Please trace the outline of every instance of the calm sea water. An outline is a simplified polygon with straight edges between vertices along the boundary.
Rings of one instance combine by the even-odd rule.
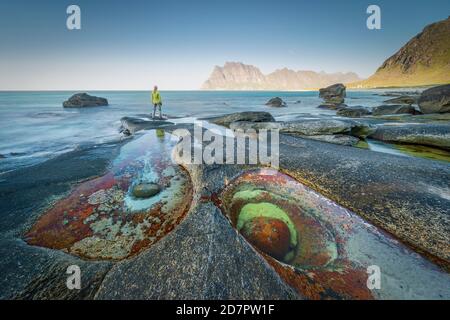
[[[119,139],[120,117],[151,112],[150,93],[145,91],[133,92],[97,92],[91,91],[90,94],[108,98],[110,105],[106,107],[101,107],[78,109],[64,109],[61,103],[76,92],[0,92],[0,156],[0,173],[22,167],[38,163],[56,155],[72,150],[84,144],[96,144]],[[335,112],[316,108],[322,103],[317,91],[303,92],[276,92],[242,91],[234,92],[212,91],[162,91],[163,103],[163,113],[170,116],[196,118],[242,111],[270,111],[277,119],[287,119],[299,113],[322,114],[333,116]],[[377,90],[371,91],[347,91],[346,104],[372,107],[380,104],[386,98],[375,94]],[[263,104],[274,96],[278,96],[288,103],[288,108],[269,108]]]

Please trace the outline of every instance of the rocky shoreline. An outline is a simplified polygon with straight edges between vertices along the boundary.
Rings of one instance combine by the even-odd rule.
[[[95,298],[104,299],[176,299],[188,297],[193,299],[266,298],[278,299],[329,298],[376,298],[369,293],[350,287],[342,292],[329,283],[293,276],[291,268],[258,251],[253,251],[234,228],[230,217],[223,218],[223,191],[233,179],[260,167],[258,166],[218,165],[186,165],[194,184],[194,199],[191,210],[186,219],[170,234],[143,254],[133,259],[117,263],[107,275]],[[428,257],[435,256],[444,268],[448,267],[449,258],[446,252],[447,236],[448,200],[439,193],[450,176],[449,167],[438,163],[429,164],[425,159],[417,163],[411,159],[375,153],[360,149],[336,146],[330,144],[281,135],[280,154],[281,158],[280,169],[306,185],[335,201],[346,206],[420,251],[427,252]],[[189,254],[183,250],[177,254],[173,252],[177,246],[189,246]],[[429,204],[425,215],[423,203]],[[383,165],[387,159],[392,166]],[[177,130],[177,125],[167,131]],[[338,276],[339,281],[347,281]],[[131,289],[123,289],[127,284]],[[142,269],[145,275],[142,281]]]
[[[278,121],[268,112],[243,112],[205,119],[208,123],[241,132],[277,129],[280,134],[278,171],[261,165],[187,164],[170,142],[179,128],[193,133],[194,125],[187,123],[174,124],[169,120],[153,120],[144,115],[122,117],[120,131],[131,138],[128,143],[105,144],[68,153],[38,165],[4,174],[0,186],[1,208],[5,215],[0,224],[0,251],[4,253],[0,268],[4,273],[0,297],[20,299],[348,299],[425,298],[448,299],[450,256],[448,250],[450,217],[450,169],[447,163],[370,151],[362,145],[370,139],[450,149],[447,102],[431,90],[414,99],[402,96],[391,103],[407,102],[399,107],[390,103],[388,113],[345,106],[345,86],[335,85],[330,92],[320,91],[327,105],[339,110],[336,117],[300,117],[289,121]],[[365,288],[366,265],[376,261],[389,273],[388,285],[378,293]],[[84,270],[82,291],[70,291],[65,288],[65,267],[76,263]],[[291,234],[277,243],[262,243],[258,236],[268,222],[277,233]],[[161,152],[171,153],[186,172],[185,187],[179,190],[179,175],[161,156]],[[240,214],[252,215],[252,210],[268,210],[266,217],[243,226],[236,223]],[[432,100],[442,104],[443,113],[425,113],[411,106],[424,100],[428,109]],[[166,206],[165,217],[174,217],[163,225],[164,217],[141,214],[156,205]],[[172,201],[188,205],[181,213],[167,206]],[[274,99],[274,104],[288,108],[281,99]]]

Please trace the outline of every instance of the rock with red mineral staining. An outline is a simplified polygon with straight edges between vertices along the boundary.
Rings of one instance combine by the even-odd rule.
[[[245,223],[240,231],[245,238],[256,247],[279,260],[283,259],[289,251],[290,243],[290,232],[286,224],[282,220],[265,217],[257,217]]]
[[[277,219],[260,217],[254,218],[246,222],[243,227],[239,230],[249,243],[259,250],[285,281],[299,292],[302,296],[312,299],[373,299],[372,293],[366,286],[367,275],[366,270],[350,259],[350,247],[348,242],[354,227],[353,220],[348,218],[346,211],[334,205],[330,205],[324,199],[317,196],[295,180],[286,175],[272,171],[265,175],[255,170],[244,174],[232,181],[222,194],[222,207],[235,226],[242,209],[247,203],[270,203],[286,212],[296,229],[298,242],[296,248],[290,248],[289,239],[290,230],[284,222]],[[288,267],[286,263],[292,266]]]
[[[29,244],[62,250],[87,259],[102,260],[120,260],[137,254],[160,239],[174,228],[182,219],[189,209],[192,198],[192,186],[188,173],[172,163],[169,156],[160,152],[145,152],[145,146],[152,148],[158,145],[141,143],[124,157],[120,158],[106,175],[83,182],[78,185],[69,196],[55,203],[48,211],[44,213],[25,235],[25,239]],[[155,181],[158,188],[140,190],[138,198],[133,192],[134,181],[142,181],[148,177]]]

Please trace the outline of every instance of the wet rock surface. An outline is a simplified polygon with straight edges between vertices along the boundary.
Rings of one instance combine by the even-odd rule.
[[[60,158],[45,165],[39,175],[39,166],[14,176],[19,179],[0,185],[0,195],[14,200],[1,203],[15,221],[3,221],[0,225],[5,231],[0,242],[0,250],[5,252],[2,270],[7,270],[1,297],[46,298],[148,299],[295,299],[304,297],[314,299],[429,298],[448,299],[448,275],[431,261],[448,268],[450,258],[448,254],[450,203],[448,184],[450,173],[448,165],[433,161],[401,157],[310,140],[296,136],[280,135],[280,170],[290,176],[274,174],[257,166],[235,165],[184,165],[192,181],[193,196],[186,213],[166,230],[156,223],[164,216],[151,216],[150,225],[159,226],[151,232],[162,230],[157,241],[143,242],[133,251],[118,239],[129,236],[138,236],[148,225],[141,211],[152,204],[136,202],[129,194],[134,181],[154,181],[142,178],[141,172],[153,177],[153,167],[159,174],[162,191],[150,199],[161,197],[166,189],[179,185],[180,174],[169,169],[166,161],[145,152],[148,145],[161,147],[155,155],[173,149],[170,144],[156,144],[165,137],[151,131],[152,139],[147,134],[127,144],[129,157],[119,154],[108,171],[103,170],[111,157],[111,150],[92,150],[91,159],[105,155],[102,164],[89,169],[70,192],[70,185],[59,187],[60,178],[55,176],[52,187],[42,194],[39,189],[52,178],[42,173],[50,172],[48,164],[63,167],[79,162],[72,182],[79,181],[81,159]],[[295,228],[296,238],[288,219],[277,217],[240,228],[231,212],[243,213],[255,210],[242,210],[247,204],[271,203],[287,214]],[[37,240],[41,234],[56,249],[62,239],[72,244],[73,236],[94,234],[97,239],[56,250],[30,245],[11,237],[17,236],[17,221],[22,221],[21,232],[37,225],[47,230],[43,233],[35,233]],[[64,290],[67,275],[63,272],[69,263],[78,264],[86,271],[87,279],[80,294]],[[381,264],[384,285],[382,290],[369,292],[366,285],[368,265]],[[274,237],[270,243],[272,250],[261,251],[261,243],[248,241],[239,232],[252,236],[255,225],[263,232],[268,225]],[[373,128],[366,124],[348,119],[346,132],[324,136],[366,136]],[[30,221],[30,214],[37,211],[35,201],[42,201],[55,194],[59,195],[52,203],[57,205]],[[83,260],[64,251],[85,257],[87,251],[95,253],[93,260],[114,256],[118,262]],[[30,186],[30,195],[14,193],[13,187]],[[27,173],[46,178],[28,185]],[[166,131],[182,128],[193,129],[188,124],[168,126]],[[397,239],[425,255],[430,261],[395,240]],[[286,226],[289,231],[289,250],[283,257],[287,237]],[[299,124],[288,124],[287,128],[304,128]],[[266,122],[271,125],[279,126],[279,122]],[[66,214],[62,208],[72,208]],[[167,201],[166,206],[175,202]]]
[[[74,189],[69,196],[57,202],[39,218],[25,235],[26,242],[32,245],[62,250],[86,259],[107,260],[119,260],[135,255],[158,241],[173,229],[183,218],[189,208],[192,196],[192,188],[187,173],[171,162],[170,154],[165,146],[171,146],[170,137],[159,137],[151,132],[123,146],[119,155],[108,172],[100,177],[83,182]],[[135,181],[141,182],[147,180],[156,181],[159,189],[155,190],[154,183],[143,186],[138,193],[139,197],[135,197]],[[154,192],[161,190],[158,195]]]
[[[373,108],[372,113],[375,116],[385,115],[396,114],[417,114],[418,112],[412,106],[408,105],[383,105]]]
[[[244,223],[240,231],[245,238],[252,244],[264,252],[277,259],[281,260],[289,253],[290,239],[291,235],[288,227],[281,219],[269,218],[261,216],[258,216]]]
[[[149,198],[156,195],[157,194],[161,191],[161,189],[159,185],[154,183],[142,183],[135,185],[132,190],[132,193],[134,197],[139,198]]]
[[[433,122],[437,123],[446,122],[450,121],[450,113],[443,113],[441,114],[438,113],[434,114],[421,114],[417,115],[405,114],[394,115],[378,116],[373,118],[392,121],[397,121],[409,123],[433,123]]]
[[[287,107],[287,105],[281,98],[277,97],[270,99],[267,103],[266,101],[266,105],[270,107],[274,107],[278,108],[283,107]]]
[[[121,262],[115,265],[105,278],[96,296],[97,299],[300,299],[299,295],[285,283],[270,265],[259,255],[250,246],[230,225],[219,209],[210,203],[203,204],[199,203],[188,216],[174,231],[148,250],[135,258]]]
[[[423,91],[418,101],[419,107],[422,112],[426,114],[433,113],[446,113],[450,112],[450,84],[434,87]]]
[[[445,149],[450,149],[450,123],[435,124],[431,123],[429,124],[411,124],[389,125],[379,125],[374,133],[370,135],[371,138],[383,141],[431,146],[437,147]]]
[[[0,264],[3,274],[0,278],[0,299],[13,299],[40,300],[55,299],[74,300],[93,299],[105,275],[110,269],[112,265],[110,262],[88,262],[59,251],[50,250],[43,248],[30,246],[18,239],[0,239],[0,253],[2,257]],[[69,290],[66,285],[68,275],[66,272],[68,267],[74,265],[79,266],[82,273],[81,289],[77,290]]]
[[[403,157],[356,148],[346,148],[341,146],[280,134],[280,166],[282,170],[313,189],[318,190],[326,197],[350,209],[371,222],[394,235],[402,241],[424,253],[439,260],[444,265],[448,264],[449,256],[447,251],[449,206],[448,185],[450,174],[448,164],[422,159]]]
[[[447,164],[420,159],[401,157],[355,148],[344,149],[340,146],[312,141],[293,138],[281,135],[280,164],[281,168],[300,181],[340,204],[350,209],[410,245],[443,261],[445,266],[450,260],[450,256],[447,249],[448,235],[450,199],[448,185],[450,170]]]
[[[330,143],[347,146],[356,146],[361,140],[357,137],[352,136],[343,134],[335,134],[331,135],[319,135],[307,136],[297,135],[302,138],[320,141]]]
[[[66,101],[63,102],[63,107],[68,108],[78,108],[87,107],[102,106],[106,106],[109,104],[108,103],[107,99],[99,97],[89,95],[86,93],[77,93],[72,96]]]
[[[348,106],[346,104],[342,103],[337,104],[331,103],[325,103],[318,106],[319,109],[333,110],[337,110],[338,111],[342,109],[348,108]]]
[[[344,102],[346,95],[346,87],[342,84],[338,83],[340,84],[335,84],[319,90],[319,97],[324,99],[326,103],[338,105],[344,103]]]
[[[370,115],[371,113],[372,112],[368,109],[364,107],[360,106],[351,106],[353,107],[349,107],[343,108],[338,110],[336,114],[339,116],[347,117],[351,117],[358,118],[364,116]]]
[[[0,267],[2,271],[0,294],[0,299],[92,299],[104,276],[111,266],[110,262],[87,262],[58,250],[54,250],[28,245],[21,239],[23,235],[46,207],[52,204],[55,198],[61,198],[69,192],[72,186],[82,180],[88,179],[103,173],[112,159],[116,156],[121,144],[108,144],[89,146],[59,156],[40,164],[4,174],[0,183],[0,208],[2,215],[0,222],[1,235],[0,240]],[[79,265],[84,272],[81,290],[68,290],[66,286],[67,275],[66,270],[69,265]],[[17,190],[26,190],[26,192],[17,192]]]
[[[447,274],[402,245],[385,233],[365,222],[359,217],[336,205],[328,199],[312,193],[293,179],[266,169],[252,171],[253,166],[201,166],[201,175],[190,170],[191,175],[201,177],[203,192],[202,198],[207,199],[212,196],[213,203],[222,208],[236,229],[239,230],[238,216],[231,213],[242,213],[242,208],[249,203],[261,204],[270,203],[287,213],[295,225],[298,237],[298,244],[293,243],[293,248],[297,248],[296,254],[282,260],[295,268],[287,267],[255,247],[286,283],[295,288],[300,295],[313,299],[359,299],[432,296],[439,298],[445,297],[448,280]],[[366,286],[367,274],[367,265],[372,265],[376,261],[389,275],[389,279],[384,280],[385,286],[382,291],[369,291]],[[284,148],[286,142],[290,146],[293,141],[304,142],[309,146],[316,144],[318,149],[323,150],[325,144],[296,138],[287,137],[282,143]],[[282,152],[284,161],[293,155]],[[345,151],[342,147],[330,145],[333,149]],[[224,186],[226,195],[222,193]],[[322,165],[318,170],[325,169]],[[305,165],[315,165],[311,163]]]
[[[51,202],[53,198],[57,198],[67,193],[72,188],[73,184],[83,180],[92,178],[104,172],[112,160],[118,153],[122,143],[108,143],[100,145],[87,146],[51,159],[41,164],[34,166],[21,169],[3,174],[0,184],[0,198],[4,200],[0,202],[0,210],[4,219],[0,219],[0,232],[4,233],[11,232],[21,226],[17,232],[23,232],[23,227],[29,220],[34,218],[38,214]],[[17,192],[17,190],[28,190],[25,192]]]
[[[375,127],[364,123],[348,119],[339,120],[337,119],[303,119],[303,120],[268,122],[247,122],[243,121],[231,123],[230,125],[230,129],[237,130],[247,130],[252,129],[256,131],[264,129],[270,130],[271,129],[276,129],[283,133],[287,133],[305,136],[320,136],[338,134],[347,134],[359,137],[365,137],[375,130]]]
[[[133,134],[139,131],[144,130],[148,130],[157,128],[161,128],[165,126],[172,125],[173,123],[168,121],[162,120],[154,120],[149,117],[123,117],[121,120],[121,126],[120,131],[128,135]]]
[[[415,96],[403,95],[401,96],[386,100],[384,102],[388,104],[404,104],[408,105],[417,104],[419,96]]]
[[[207,120],[215,124],[220,125],[227,127],[234,122],[239,122],[243,121],[248,122],[270,122],[275,120],[271,114],[267,112],[240,112],[231,114],[210,118],[204,118],[201,120]]]

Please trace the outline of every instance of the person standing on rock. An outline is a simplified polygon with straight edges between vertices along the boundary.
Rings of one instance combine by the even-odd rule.
[[[159,109],[159,118],[162,119],[162,114],[161,110],[162,102],[161,96],[158,90],[158,88],[155,84],[152,94],[152,103],[154,107],[153,114],[153,118],[152,116],[153,120],[155,117],[157,106]]]

